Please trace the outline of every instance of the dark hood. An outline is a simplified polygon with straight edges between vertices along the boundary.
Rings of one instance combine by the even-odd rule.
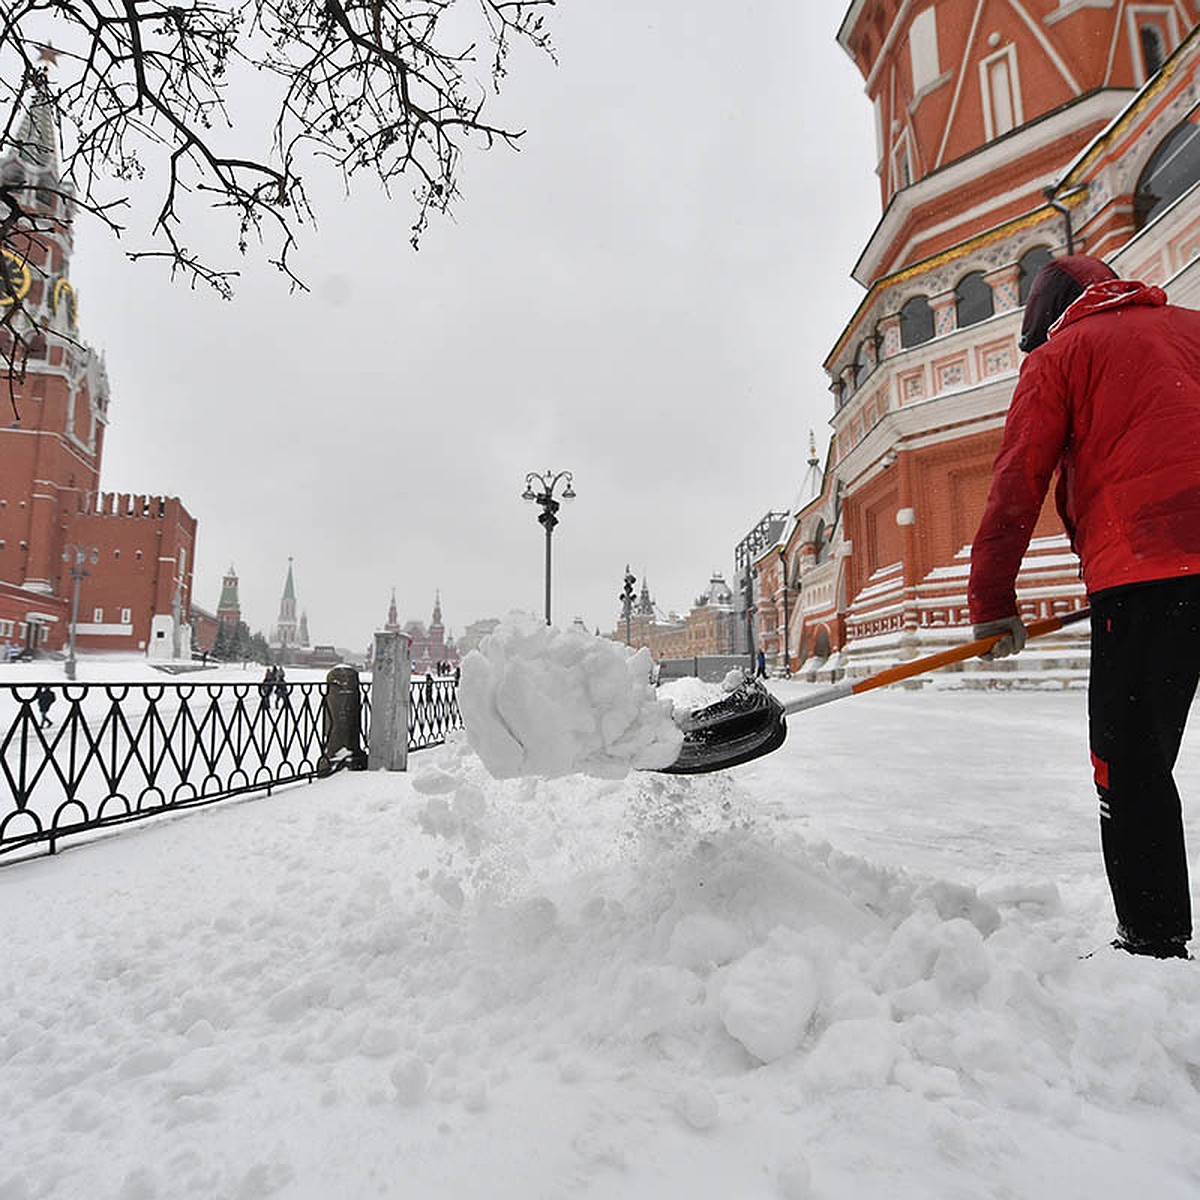
[[[1076,299],[1092,284],[1117,278],[1116,273],[1099,259],[1084,255],[1075,255],[1055,259],[1040,270],[1033,283],[1026,304],[1019,349],[1027,353],[1042,345],[1047,339],[1050,328]]]

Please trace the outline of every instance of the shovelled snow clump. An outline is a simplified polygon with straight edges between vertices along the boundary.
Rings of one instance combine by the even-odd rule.
[[[533,776],[552,778],[579,773],[608,778],[623,778],[632,768],[651,769],[667,766],[677,759],[684,737],[672,718],[672,701],[659,699],[649,680],[652,659],[647,648],[636,651],[578,629],[556,629],[527,614],[513,613],[462,663],[459,702],[469,742],[494,778]]]

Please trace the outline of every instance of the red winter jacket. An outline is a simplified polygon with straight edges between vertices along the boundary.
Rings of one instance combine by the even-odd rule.
[[[1168,305],[1162,289],[1115,278],[1088,287],[1051,328],[1049,340],[1026,358],[1013,396],[985,510],[972,549],[969,601],[973,623],[1008,617],[1017,612],[1014,583],[1054,470],[1060,468],[1056,504],[1080,560],[1088,594],[1112,587],[1200,572],[1200,312]]]

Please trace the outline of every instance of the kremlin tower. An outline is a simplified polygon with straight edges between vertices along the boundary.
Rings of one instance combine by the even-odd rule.
[[[69,279],[75,210],[68,185],[60,179],[53,108],[43,79],[18,131],[0,155],[0,183],[12,190],[36,228],[20,223],[0,249],[0,355],[26,359],[23,377],[0,369],[0,392],[14,410],[0,429],[0,644],[32,652],[62,649],[74,618],[79,649],[142,650],[155,657],[190,656],[189,613],[196,523],[176,497],[100,493],[99,478],[111,396],[104,362],[82,339],[76,294]],[[70,568],[86,562],[86,574]]]
[[[232,564],[223,577],[222,586],[216,613],[217,620],[227,627],[235,630],[241,621],[240,602],[238,592],[239,579]]]
[[[293,561],[290,557],[276,625],[270,643],[280,662],[288,662],[296,651],[307,652],[310,645],[306,613],[297,618],[297,603],[293,569]]]

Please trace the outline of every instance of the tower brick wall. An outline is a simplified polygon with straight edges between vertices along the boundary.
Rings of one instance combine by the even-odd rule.
[[[790,666],[840,653],[843,666],[883,653],[906,658],[965,623],[970,550],[1021,361],[1017,344],[1026,289],[1042,263],[1069,251],[1103,255],[1122,275],[1162,284],[1176,303],[1200,302],[1200,172],[1195,148],[1173,162],[1191,162],[1196,175],[1170,203],[1139,211],[1141,183],[1157,152],[1196,125],[1200,53],[1200,6],[1192,0],[1137,7],[1032,1],[958,0],[936,4],[854,0],[837,35],[861,72],[878,121],[877,164],[884,210],[852,272],[867,290],[826,360],[834,400],[830,449],[820,494],[797,510],[783,549],[787,577],[800,583],[787,637]],[[1063,611],[1085,602],[1076,559],[1048,499],[1018,579],[1018,603],[1026,617]],[[780,616],[778,585],[755,590],[759,627],[770,630]]]
[[[194,556],[196,523],[178,498],[108,493],[100,494],[91,510],[74,517],[69,530],[74,545],[97,548],[99,556],[96,566],[81,583],[76,645],[82,649],[148,650],[156,634],[152,634],[153,617],[171,617],[178,607],[181,621],[186,621],[191,601],[191,566]],[[72,582],[63,563],[56,591],[66,594]]]
[[[0,378],[5,393],[11,382],[19,419],[0,428],[0,641],[15,640],[32,649],[60,650],[66,644],[75,583],[63,554],[71,547],[85,550],[88,575],[80,580],[76,648],[149,649],[151,642],[169,636],[172,653],[189,653],[183,631],[189,609],[196,523],[178,499],[98,492],[109,403],[109,386],[104,362],[83,340],[78,325],[78,301],[69,279],[74,206],[59,176],[53,123],[45,93],[36,92],[12,151],[0,160],[0,179],[18,191],[37,228],[17,228],[0,254],[10,285],[0,296],[0,307],[11,307],[11,329],[0,329],[0,349],[12,350],[14,333],[21,336],[27,354],[23,379]]]

